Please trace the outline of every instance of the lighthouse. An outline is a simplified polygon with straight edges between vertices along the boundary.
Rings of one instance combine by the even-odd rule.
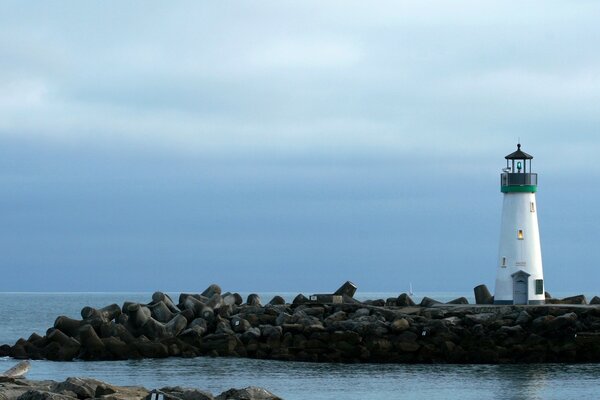
[[[502,170],[500,183],[503,196],[503,201],[498,262],[494,298],[494,304],[543,304],[545,300],[541,249],[537,213],[536,193],[537,189],[537,174],[532,172],[532,156],[522,151],[519,143],[516,151],[506,156],[506,167]]]

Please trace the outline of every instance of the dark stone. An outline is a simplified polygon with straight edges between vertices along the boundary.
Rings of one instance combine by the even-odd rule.
[[[64,333],[68,336],[73,337],[78,335],[78,329],[82,326],[83,321],[77,320],[64,316],[60,316],[56,318],[54,324],[54,328],[58,329]]]
[[[254,387],[249,387],[242,389],[231,389],[224,392],[217,396],[214,400],[282,400],[281,398],[266,390],[262,388]]]
[[[233,316],[230,321],[231,327],[232,330],[237,333],[243,333],[247,331],[247,330],[251,328],[251,324],[245,319],[238,316]]]
[[[599,305],[600,303],[600,297],[596,296],[594,296],[589,303],[591,305]]]
[[[169,322],[177,314],[172,312],[166,304],[162,301],[159,301],[152,304],[147,307],[150,309],[152,318],[160,322],[165,323]]]
[[[436,304],[442,304],[442,303],[438,301],[428,297],[424,297],[421,302],[420,305],[422,307],[431,307],[435,305]]]
[[[561,304],[588,304],[587,301],[586,297],[583,295],[578,295],[576,296],[567,297],[562,299],[561,300]]]
[[[169,356],[168,348],[164,345],[160,343],[156,342],[152,342],[138,339],[137,341],[133,343],[134,348],[138,351],[141,356],[148,358],[165,358]]]
[[[28,390],[17,398],[17,400],[73,400],[78,398],[66,395],[44,391],[32,389],[33,390]]]
[[[401,307],[412,307],[416,306],[416,304],[408,294],[404,293],[403,293],[398,296],[397,301],[397,305]]]
[[[175,305],[171,298],[171,297],[164,293],[160,292],[155,292],[152,296],[152,300],[154,303],[163,302],[173,314],[175,314],[179,312],[179,308]]]
[[[363,304],[368,305],[379,307],[384,307],[385,305],[385,300],[381,299],[377,299],[373,300],[368,300],[363,302]]]
[[[131,356],[130,346],[126,343],[116,337],[105,338],[101,339],[104,346],[108,353],[112,355],[112,358],[117,359],[123,359],[121,360],[129,359]]]
[[[247,297],[247,299],[246,304],[250,306],[262,306],[260,296],[257,294],[253,294],[255,293],[251,294]]]
[[[358,300],[357,300],[352,297],[346,295],[342,295],[342,303],[347,304],[363,304]]]
[[[397,302],[397,298],[391,297],[393,298],[387,298],[385,302],[385,306],[388,307],[394,307],[398,306]]]
[[[151,312],[149,308],[145,306],[141,305],[137,303],[132,303],[127,306],[126,311],[129,317],[128,321],[132,323],[135,327],[139,328],[143,326],[151,317]]]
[[[517,319],[516,317],[515,323],[519,325],[524,325],[528,324],[531,320],[532,318],[530,314],[526,311],[524,310],[519,313]]]
[[[102,355],[104,354],[105,348],[104,344],[95,331],[91,325],[87,324],[81,327],[79,331],[79,335],[81,340],[82,354],[82,358],[87,359],[102,359]]]
[[[215,284],[212,284],[202,292],[201,295],[207,298],[211,298],[212,297],[216,294],[221,295],[222,291],[219,285]]]
[[[116,304],[112,304],[107,306],[100,309],[96,309],[92,307],[84,307],[81,311],[81,315],[84,320],[97,319],[107,322],[113,320],[119,316],[122,311],[120,307]]]
[[[309,299],[305,296],[302,294],[298,294],[294,299],[292,302],[293,305],[300,305],[305,304],[309,302]]]
[[[235,348],[237,344],[236,337],[232,335],[226,334],[211,334],[203,337],[200,347],[201,351],[205,353],[209,353],[214,352],[220,356],[226,356],[231,355]]]
[[[273,305],[283,305],[285,304],[285,300],[283,297],[276,295],[278,296],[274,296],[268,304]]]
[[[53,391],[58,393],[65,392],[69,392],[73,393],[80,399],[95,398],[96,387],[98,386],[98,381],[93,380],[89,379],[85,379],[70,377],[63,382],[58,383],[53,387]]]
[[[215,400],[211,393],[195,389],[191,389],[183,388],[178,386],[176,387],[164,387],[157,391],[156,392],[164,394],[168,396],[173,396],[174,399],[179,400]],[[149,393],[148,399],[151,397]],[[166,396],[164,400],[167,400]]]
[[[243,303],[243,299],[241,295],[238,293],[233,293],[233,295],[235,298],[235,304],[239,306],[240,305]]]
[[[345,295],[352,298],[354,295],[357,289],[356,285],[349,281],[346,281],[346,282],[332,294],[337,295]]]
[[[10,355],[11,350],[11,346],[6,344],[0,346],[0,357],[6,357]]]
[[[461,297],[457,298],[446,303],[449,304],[469,304],[467,299],[464,297]]]
[[[493,297],[485,284],[480,284],[482,285],[479,285],[474,288],[474,292],[476,303],[477,304],[493,304]]]

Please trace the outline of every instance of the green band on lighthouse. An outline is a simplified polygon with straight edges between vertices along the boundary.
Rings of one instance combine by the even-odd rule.
[[[501,192],[504,193],[526,193],[528,192],[533,193],[537,192],[537,185],[509,185],[507,186],[501,186]]]

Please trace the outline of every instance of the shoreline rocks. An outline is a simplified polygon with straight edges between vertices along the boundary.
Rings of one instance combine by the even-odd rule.
[[[138,386],[117,386],[94,379],[71,377],[62,382],[50,381],[41,381],[4,377],[0,377],[0,398],[6,400],[68,400],[83,399],[128,400],[228,400],[240,399],[249,400],[284,400],[265,389],[256,387],[249,387],[241,389],[230,389],[216,396],[208,392],[196,389],[177,387],[166,387],[151,390]]]
[[[332,294],[297,296],[291,305],[278,295],[264,305],[258,294],[249,295],[245,304],[238,293],[223,293],[218,285],[211,285],[201,294],[181,293],[177,305],[167,294],[156,292],[148,304],[126,302],[120,307],[114,304],[98,309],[83,307],[80,320],[59,316],[44,336],[34,333],[27,339],[20,339],[12,346],[0,346],[0,355],[21,359],[45,359],[58,361],[83,360],[116,360],[148,358],[212,356],[216,357],[241,357],[290,361],[330,362],[425,363],[485,363],[600,362],[600,306],[585,304],[585,298],[577,296],[538,306],[487,305],[483,304],[469,305],[464,297],[445,304],[426,297],[418,306],[405,292],[397,297],[360,302],[352,297],[357,287],[348,282]],[[491,301],[486,287],[478,286],[475,291],[483,302]],[[328,297],[332,302],[316,301]]]

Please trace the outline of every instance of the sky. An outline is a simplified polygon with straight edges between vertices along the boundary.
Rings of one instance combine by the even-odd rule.
[[[350,279],[363,291],[404,293],[412,282],[415,291],[469,291],[481,282],[494,289],[502,202],[498,175],[519,139],[539,175],[538,208],[546,287],[551,292],[600,291],[600,185],[600,24],[600,3],[593,1],[316,1],[120,2],[38,2],[2,1],[0,7],[0,291],[200,291],[213,282],[230,291],[328,292]]]

